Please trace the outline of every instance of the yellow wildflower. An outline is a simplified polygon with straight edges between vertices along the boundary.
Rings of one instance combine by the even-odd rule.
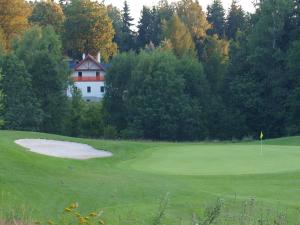
[[[79,224],[87,224],[88,221],[83,217],[80,217],[79,220]]]
[[[91,212],[89,215],[92,217],[96,217],[97,215],[97,213],[95,212]]]
[[[69,208],[65,208],[64,211],[65,212],[71,212],[73,210]]]
[[[81,214],[77,212],[75,214],[76,217],[81,217]]]
[[[55,223],[51,220],[49,220],[48,223],[49,225],[53,225]]]
[[[69,208],[74,209],[79,207],[79,205],[76,201],[75,203],[72,203],[69,207]]]
[[[98,223],[104,225],[106,223],[102,220],[97,221],[100,222]]]
[[[89,218],[88,216],[87,216],[85,217],[84,217],[88,222]]]

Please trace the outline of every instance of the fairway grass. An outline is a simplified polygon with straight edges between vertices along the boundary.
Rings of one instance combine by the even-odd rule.
[[[161,198],[168,194],[169,200],[164,224],[179,224],[179,220],[190,221],[193,213],[200,213],[205,205],[222,198],[233,214],[240,212],[242,203],[252,198],[258,203],[257,212],[263,209],[279,208],[286,212],[293,225],[299,223],[297,210],[300,205],[300,137],[286,138],[266,141],[263,147],[263,154],[260,153],[259,142],[223,143],[175,143],[153,142],[115,141],[72,138],[47,134],[24,132],[0,131],[0,218],[8,218],[12,208],[19,217],[24,218],[24,215],[39,220],[57,219],[64,208],[72,202],[78,202],[83,213],[103,209],[106,224],[150,224],[157,209]],[[14,143],[15,139],[38,138],[76,142],[90,145],[95,148],[112,152],[114,157],[82,161],[50,157],[26,151],[20,146]]]

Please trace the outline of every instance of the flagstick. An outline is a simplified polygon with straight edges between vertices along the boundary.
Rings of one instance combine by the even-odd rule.
[[[261,155],[263,155],[262,142],[262,137],[261,140]]]

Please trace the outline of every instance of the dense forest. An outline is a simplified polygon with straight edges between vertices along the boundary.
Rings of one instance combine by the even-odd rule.
[[[233,0],[230,9],[224,9],[221,0],[213,0],[207,9],[203,9],[197,0],[180,0],[174,3],[163,0],[153,7],[143,7],[137,28],[134,28],[129,6],[125,0],[123,10],[90,0],[48,1],[29,2],[22,0],[0,0],[0,124],[3,129],[26,130],[63,134],[74,136],[187,141],[210,139],[229,140],[247,138],[257,138],[260,131],[264,131],[266,137],[276,137],[300,134],[300,0],[257,0],[255,13],[251,14],[244,11],[237,1]],[[80,59],[83,52],[96,55],[98,51],[109,65],[106,77],[106,93],[103,101],[96,103],[86,103],[81,98],[81,93],[74,89],[72,99],[66,96],[66,88],[72,84],[67,59]]]

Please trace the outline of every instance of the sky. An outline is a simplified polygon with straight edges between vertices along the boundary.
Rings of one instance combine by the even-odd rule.
[[[136,25],[139,19],[141,10],[143,6],[143,5],[150,6],[155,5],[160,0],[127,0],[128,3],[131,11],[131,16],[135,18],[135,23]],[[253,8],[252,0],[239,0],[238,2],[240,3],[245,11],[252,12],[254,11],[254,6]],[[107,4],[111,4],[121,9],[123,8],[124,1],[122,0],[105,0],[106,5]],[[210,3],[214,0],[198,0],[203,9],[206,10],[208,4],[212,4]],[[230,7],[232,0],[222,0],[224,7],[226,10]],[[177,0],[169,0],[169,2],[173,2]]]

